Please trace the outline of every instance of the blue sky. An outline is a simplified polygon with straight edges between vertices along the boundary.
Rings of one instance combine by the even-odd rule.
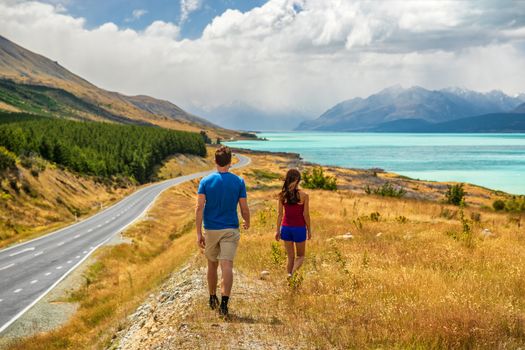
[[[88,28],[94,28],[108,22],[114,23],[121,27],[126,27],[141,31],[155,20],[160,20],[179,24],[181,20],[181,2],[172,0],[113,0],[109,1],[103,0],[70,0],[62,3],[68,13],[76,17],[82,17],[86,19]],[[245,12],[264,4],[266,0],[203,0],[195,2],[198,8],[190,13],[187,19],[180,26],[180,37],[192,39],[199,37],[206,26],[215,17],[221,14],[228,9],[236,9]],[[56,3],[56,0],[50,0],[49,3]]]

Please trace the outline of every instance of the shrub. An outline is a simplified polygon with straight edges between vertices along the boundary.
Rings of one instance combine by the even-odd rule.
[[[387,182],[382,185],[378,187],[374,188],[373,188],[368,185],[365,186],[365,193],[370,194],[378,195],[386,197],[393,197],[398,198],[403,197],[406,193],[406,191],[401,187],[395,187],[389,182]]]
[[[525,196],[512,196],[511,198],[504,200],[498,199],[500,200],[495,200],[493,203],[493,208],[497,211],[505,210],[511,212],[518,212],[525,211]]]
[[[370,220],[374,222],[376,222],[380,221],[380,213],[378,212],[374,212],[370,214]]]
[[[493,207],[496,211],[500,211],[505,209],[505,202],[502,200],[495,200],[492,205]]]
[[[314,167],[310,173],[310,171],[304,171],[302,176],[303,180],[303,187],[309,189],[319,189],[335,191],[337,188],[336,181],[335,177],[327,176],[324,175],[323,167]]]
[[[0,171],[3,171],[9,169],[14,168],[16,164],[16,155],[13,153],[9,151],[4,147],[0,146]]]
[[[456,184],[451,186],[447,184],[448,188],[448,189],[445,195],[447,203],[460,206],[459,205],[463,202],[464,202],[465,194],[466,194],[463,187],[465,185],[461,183],[462,184]]]
[[[281,245],[277,242],[272,242],[271,247],[271,255],[272,261],[275,265],[279,266],[283,264],[286,258],[285,254],[281,247]]]

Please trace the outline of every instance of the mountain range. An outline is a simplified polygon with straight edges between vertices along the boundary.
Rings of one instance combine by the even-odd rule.
[[[29,112],[33,113],[78,119],[116,122],[134,124],[151,124],[174,129],[193,131],[207,130],[212,136],[233,137],[239,133],[218,126],[203,118],[198,117],[184,110],[171,102],[157,99],[147,96],[128,96],[100,88],[66,69],[57,62],[30,51],[12,42],[4,37],[0,36],[0,110]]]
[[[458,88],[448,88],[440,90],[429,90],[417,86],[406,88],[397,85],[385,89],[364,99],[358,97],[339,103],[325,112],[317,119],[301,123],[296,129],[301,130],[346,131],[392,131],[433,130],[432,126],[468,117],[481,116],[480,120],[487,121],[487,115],[501,115],[507,113],[524,113],[525,94],[514,97],[509,96],[498,90],[484,93]],[[509,125],[504,125],[500,128],[495,125],[491,125],[496,130],[503,129],[508,131]],[[515,116],[510,118],[500,118],[502,122],[519,118]],[[458,128],[456,132],[462,132]],[[476,118],[470,121],[475,122]],[[451,130],[455,128],[446,128]]]

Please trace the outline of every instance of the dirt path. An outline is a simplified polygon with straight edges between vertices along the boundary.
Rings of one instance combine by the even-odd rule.
[[[230,304],[230,318],[226,321],[219,318],[217,312],[209,309],[207,305],[206,271],[201,257],[195,257],[190,263],[170,277],[156,293],[151,295],[129,318],[129,325],[116,335],[109,349],[124,349],[128,350],[143,349],[296,349],[302,347],[291,343],[286,338],[287,327],[276,317],[275,318],[265,302],[265,298],[272,295],[272,287],[269,282],[250,278],[236,271],[233,294]]]

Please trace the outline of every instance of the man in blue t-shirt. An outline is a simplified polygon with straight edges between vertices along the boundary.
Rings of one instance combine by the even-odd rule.
[[[197,243],[203,249],[208,262],[207,278],[210,297],[209,302],[211,308],[216,309],[219,303],[216,293],[217,279],[217,270],[220,262],[222,275],[221,301],[219,311],[222,316],[228,316],[228,302],[233,282],[233,262],[240,237],[237,210],[237,205],[240,206],[244,229],[248,229],[250,225],[250,215],[247,203],[247,197],[245,184],[242,178],[229,172],[232,156],[231,150],[224,145],[215,151],[215,159],[217,167],[217,171],[203,178],[199,183],[196,214]],[[204,235],[201,233],[204,222]]]

